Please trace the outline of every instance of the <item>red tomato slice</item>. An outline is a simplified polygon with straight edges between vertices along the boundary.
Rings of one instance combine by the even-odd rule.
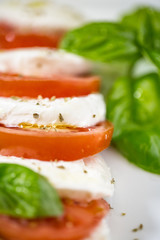
[[[100,87],[100,78],[96,76],[84,77],[62,76],[55,75],[51,78],[29,77],[10,74],[6,74],[0,73],[0,96],[7,97],[15,96],[22,97],[28,97],[35,98],[39,95],[42,95],[42,97],[46,97],[51,98],[52,96],[59,97],[67,97],[80,96],[87,95],[94,92],[98,92]]]
[[[17,219],[5,216],[0,216],[0,236],[5,238],[7,240],[81,240],[89,236],[96,227],[102,218],[106,215],[109,210],[109,205],[103,200],[96,200],[89,203],[85,203],[83,204],[74,202],[69,200],[65,200],[64,203],[65,213],[63,217],[56,219],[57,218],[43,219],[28,220],[22,219]]]
[[[32,47],[50,47],[54,48],[58,47],[58,44],[64,35],[66,31],[62,30],[58,30],[54,32],[51,34],[45,35],[39,34],[35,32],[27,33],[25,34],[17,32],[15,28],[9,25],[4,23],[0,23],[0,49],[6,49]]]
[[[112,137],[113,131],[113,126],[110,122],[106,121],[99,124],[94,127],[77,129],[70,129],[56,132],[52,130],[48,131],[44,130],[9,128],[4,127],[0,127],[0,155],[22,157],[32,159],[37,159],[45,161],[56,160],[60,160],[71,161],[91,156],[100,152],[109,146]]]

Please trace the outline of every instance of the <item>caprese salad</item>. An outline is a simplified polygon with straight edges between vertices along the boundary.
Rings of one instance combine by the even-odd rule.
[[[79,82],[79,77],[73,77],[81,72],[83,76],[83,68],[85,74],[87,69],[82,59],[70,54],[60,52],[56,50],[49,50],[51,55],[47,58],[48,49],[29,49],[27,50],[22,49],[18,50],[12,50],[0,53],[1,84],[0,111],[0,137],[6,140],[1,143],[0,155],[23,157],[39,159],[47,161],[56,159],[59,160],[71,161],[94,155],[109,146],[113,132],[113,128],[112,124],[105,120],[105,104],[102,95],[97,92],[98,88],[94,89],[89,87],[87,96],[85,94],[85,87],[82,94],[77,93],[74,98],[74,90],[77,92],[80,86],[75,84],[75,88],[70,96],[66,88],[64,90],[63,97],[60,96],[61,86],[64,86],[66,82],[63,78],[67,76],[71,88],[72,82]],[[80,76],[80,80],[86,82],[90,78],[97,78],[93,76],[85,77]],[[38,73],[37,64],[41,61],[41,67],[45,70]],[[44,75],[50,75],[49,79],[50,85],[45,81]],[[32,93],[43,94],[36,98],[32,99]],[[63,66],[59,61],[64,55]],[[39,92],[39,84],[42,84],[42,92]],[[30,74],[25,72],[26,67],[30,69]],[[57,76],[57,80],[60,84],[55,83],[55,76]],[[68,74],[68,70],[74,68],[74,74],[72,70]],[[25,84],[26,81],[28,85],[28,92]],[[14,95],[9,96],[11,90]],[[44,89],[49,88],[49,93]],[[18,75],[20,70],[20,81]],[[16,95],[16,89],[19,94]],[[14,62],[10,60],[14,58]],[[42,98],[44,94],[46,98]],[[13,84],[16,87],[12,88]],[[37,72],[38,80],[36,76]],[[33,75],[36,77],[31,77]]]
[[[2,1],[0,5],[0,49],[6,49],[24,47],[42,46],[51,47],[56,47],[66,31],[79,25],[82,23],[82,18],[77,14],[71,10],[66,7],[58,5],[52,1],[48,0],[31,0],[25,1],[17,0],[12,0],[8,1]]]
[[[10,240],[107,240],[108,229],[105,221],[105,217],[109,210],[109,205],[103,199],[113,194],[113,184],[110,171],[103,159],[97,154],[109,146],[114,128],[111,123],[105,120],[105,105],[102,95],[98,93],[100,81],[98,77],[91,75],[90,64],[78,57],[61,51],[45,48],[26,49],[12,50],[0,53],[0,125],[0,166],[0,192],[1,196],[0,203],[0,235],[3,239]],[[70,84],[67,90],[66,82]],[[81,85],[81,92],[78,91]]]

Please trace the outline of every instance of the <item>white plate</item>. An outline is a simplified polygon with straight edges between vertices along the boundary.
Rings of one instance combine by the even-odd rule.
[[[111,240],[135,240],[133,239],[141,240],[160,240],[160,176],[146,172],[137,167],[130,163],[125,159],[113,148],[110,148],[102,153],[103,156],[110,167],[114,178],[115,178],[115,192],[113,197],[110,201],[111,205],[114,209],[110,211],[109,221],[109,225],[111,230]],[[132,229],[137,228],[141,224],[143,224],[143,229],[136,232],[132,232]],[[127,214],[124,216],[120,215],[123,213]]]

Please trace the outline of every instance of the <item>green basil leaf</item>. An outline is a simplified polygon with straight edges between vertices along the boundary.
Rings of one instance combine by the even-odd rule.
[[[113,138],[113,142],[122,153],[131,161],[141,167],[151,172],[160,174],[160,149],[158,148],[160,143],[160,132],[159,128],[160,116],[159,108],[160,104],[160,77],[156,74],[149,74],[135,79],[121,78],[116,81],[108,97],[107,108],[107,116],[109,120],[113,122],[115,128]]]
[[[137,38],[137,42],[139,43],[142,55],[144,55],[144,57],[148,57],[159,69],[160,67],[160,53],[159,55],[160,49],[160,11],[150,7],[142,7],[144,8],[140,8],[132,13],[128,15],[123,17],[122,22],[123,25],[129,28],[129,27],[136,32]]]
[[[120,79],[116,81],[108,97],[107,102],[107,118],[113,122],[114,126],[114,130],[113,139],[121,134],[128,126],[128,122],[131,123],[132,123],[131,112],[130,114],[131,98],[129,88],[129,82],[127,78],[120,78]]]
[[[94,23],[90,23],[80,28],[73,30],[66,34],[60,45],[61,48],[73,53],[77,54],[94,61],[100,62],[104,62],[106,63],[114,61],[134,61],[140,56],[139,51],[137,47],[135,39],[136,37],[133,31],[131,31],[127,28],[118,23],[104,22],[98,22]]]
[[[139,44],[144,47],[152,48],[158,46],[160,46],[160,42],[159,42],[158,38],[160,31],[160,11],[157,11],[156,9],[149,7],[141,7],[135,11],[123,17],[121,23],[125,26],[135,31]]]
[[[155,48],[151,49],[143,48],[144,55],[150,59],[158,68],[159,70],[160,68],[160,49],[153,49]]]
[[[40,175],[25,167],[15,164],[11,164],[1,163],[0,166],[0,214],[3,214],[16,217],[27,218],[48,217],[59,216],[63,214],[63,209],[61,201],[56,191],[43,176]]]
[[[116,146],[127,159],[131,162],[135,164],[145,170],[153,173],[160,174],[160,131],[157,129],[153,130],[137,129],[133,129],[135,130],[126,131],[120,136],[116,139],[115,144]]]

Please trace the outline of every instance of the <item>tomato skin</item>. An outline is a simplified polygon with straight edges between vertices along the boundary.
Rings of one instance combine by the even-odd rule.
[[[32,159],[37,159],[45,161],[56,160],[72,161],[91,156],[100,152],[109,146],[112,137],[113,131],[113,126],[110,122],[106,121],[101,123],[94,127],[86,128],[80,130],[75,132],[71,130],[72,131],[66,132],[57,132],[41,130],[28,130],[24,129],[12,128],[0,127],[0,155],[22,157]]]
[[[90,203],[84,203],[84,204],[67,201],[64,201],[65,212],[64,216],[58,219],[53,218],[47,219],[38,219],[32,220],[18,219],[12,218],[5,216],[0,216],[0,236],[5,238],[5,240],[80,240],[84,239],[89,236],[99,223],[102,218],[106,215],[109,210],[109,206],[104,200],[100,199],[101,200],[95,200]]]
[[[0,22],[0,50],[5,49],[19,48],[34,47],[46,47],[57,48],[60,41],[66,32],[66,30],[57,30],[49,34],[41,34],[36,32],[24,33],[26,34],[18,32],[14,26],[10,26],[12,25],[6,23]]]
[[[100,78],[96,76],[85,77],[63,76],[55,75],[51,78],[29,77],[16,75],[12,74],[8,74],[0,73],[0,96],[3,97],[9,97],[13,96],[24,97],[36,98],[38,95],[42,95],[42,97],[46,97],[50,98],[53,96],[58,97],[56,98],[63,97],[70,97],[87,95],[94,92],[98,92],[100,87]]]

